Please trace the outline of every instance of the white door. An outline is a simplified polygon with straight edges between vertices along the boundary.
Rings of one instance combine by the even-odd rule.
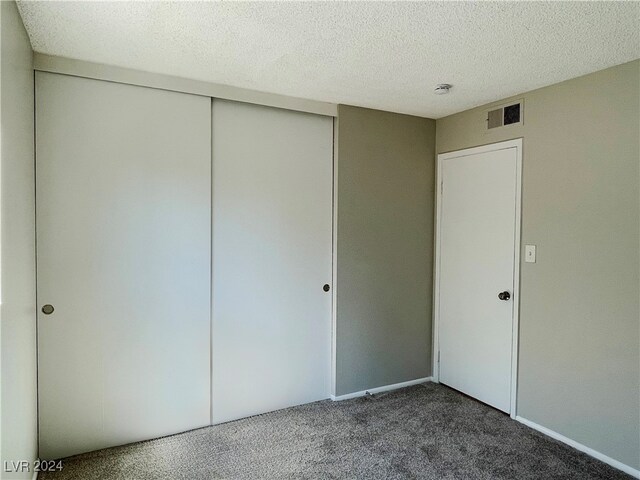
[[[331,290],[325,293],[323,286],[331,284],[332,262],[332,118],[309,114],[215,99],[213,103],[213,273],[212,384],[212,417],[214,424],[329,397],[330,382]]]
[[[37,227],[39,432],[40,458],[54,458],[165,435],[210,424],[210,98],[48,73],[36,73]],[[47,315],[41,311],[44,305],[52,305],[55,311]]]
[[[521,144],[519,140],[439,156],[439,174],[441,182],[438,249],[438,297],[439,381],[505,412],[511,412],[512,373],[512,362],[517,276],[516,272],[519,237],[519,151]]]

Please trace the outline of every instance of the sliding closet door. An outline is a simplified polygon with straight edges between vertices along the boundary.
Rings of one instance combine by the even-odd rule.
[[[332,118],[221,100],[213,100],[213,273],[212,386],[212,416],[214,424],[329,397],[330,381],[331,289],[332,249]]]
[[[39,72],[36,81],[37,203],[37,240],[40,458],[54,458],[179,432],[210,424],[210,294],[211,143],[210,98]]]

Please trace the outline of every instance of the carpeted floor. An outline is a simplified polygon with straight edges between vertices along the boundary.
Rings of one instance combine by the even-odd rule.
[[[443,386],[428,383],[384,394],[340,402],[322,401],[159,439],[94,452],[64,459],[62,472],[40,474],[40,480],[85,479],[283,479],[408,479],[575,479],[579,480],[632,478],[607,465],[511,420],[508,416]]]

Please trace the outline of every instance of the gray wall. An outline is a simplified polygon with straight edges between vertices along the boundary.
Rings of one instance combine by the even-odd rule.
[[[339,106],[336,132],[337,192],[337,297],[336,394],[340,395],[415,379],[431,375],[431,321],[435,120],[347,106]]]
[[[4,2],[0,3],[0,108],[1,140],[0,152],[1,236],[1,272],[0,283],[2,298],[1,315],[1,399],[0,408],[2,439],[1,450],[2,461],[34,460],[37,455],[36,382],[35,284],[34,165],[33,134],[34,88],[31,46],[14,2]],[[19,478],[21,476],[3,473],[3,478]],[[24,473],[22,478],[31,478],[32,473]]]
[[[639,222],[640,218],[639,179],[640,60],[514,97],[524,99],[524,126],[485,132],[485,106],[437,120],[437,149],[439,153],[520,137],[524,138],[523,179],[522,244],[537,244],[537,264],[523,263],[521,269],[521,297],[519,373],[517,414],[635,468],[640,468],[640,399]]]

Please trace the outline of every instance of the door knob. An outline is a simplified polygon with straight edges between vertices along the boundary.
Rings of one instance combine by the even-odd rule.
[[[327,292],[330,290],[330,286],[329,284],[325,284],[323,287],[323,289],[326,293]]]
[[[511,297],[510,293],[508,292],[509,291],[499,292],[498,297],[499,299],[504,301],[508,301]]]
[[[54,308],[52,305],[48,304],[46,304],[41,309],[44,314],[49,315],[53,313],[54,312]]]

